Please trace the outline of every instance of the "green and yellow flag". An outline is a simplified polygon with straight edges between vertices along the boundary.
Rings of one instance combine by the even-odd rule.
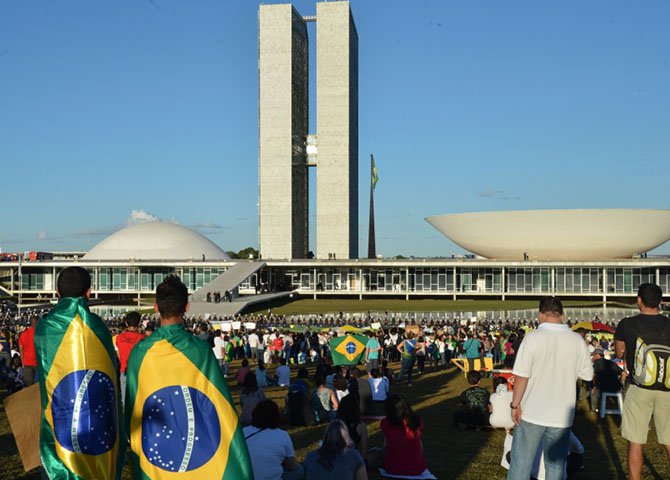
[[[49,314],[38,321],[35,333],[35,341],[41,397],[40,458],[49,478],[68,480],[119,479],[125,459],[126,439],[121,420],[121,412],[118,385],[118,365],[109,331],[100,318],[89,311],[86,298],[81,297],[62,298]]]
[[[365,352],[365,346],[367,342],[367,337],[362,335],[356,335],[348,334],[342,337],[335,337],[329,341],[329,345],[334,365],[356,365],[359,363]]]
[[[371,156],[371,177],[372,189],[374,190],[379,179],[379,178],[375,162],[373,156]]]
[[[157,329],[153,334],[137,344],[131,352],[127,368],[126,425],[130,434],[131,454],[135,479],[223,480],[238,480],[254,479],[246,444],[233,403],[220,367],[208,344],[185,331],[181,325],[169,325]]]

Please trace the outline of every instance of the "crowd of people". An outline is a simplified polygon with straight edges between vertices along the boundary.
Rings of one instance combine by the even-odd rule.
[[[235,318],[241,328],[223,330],[219,317],[206,320],[185,315],[189,296],[177,277],[171,277],[158,287],[169,290],[162,306],[157,293],[158,315],[133,312],[104,319],[118,361],[120,398],[124,403],[138,390],[139,350],[143,351],[142,362],[160,339],[176,342],[203,340],[184,349],[193,348],[206,357],[210,356],[222,378],[239,390],[239,433],[248,450],[249,464],[238,467],[259,479],[340,478],[365,479],[369,468],[380,468],[385,474],[412,476],[429,472],[422,446],[425,425],[405,397],[394,391],[399,382],[409,386],[426,371],[451,368],[451,359],[464,358],[469,386],[460,396],[461,408],[453,413],[454,424],[462,428],[504,428],[513,438],[509,459],[509,478],[527,479],[537,466],[536,456],[542,460],[544,478],[561,478],[582,468],[583,446],[571,431],[576,401],[586,395],[593,415],[603,408],[600,394],[625,392],[622,434],[629,442],[629,466],[631,478],[639,478],[646,427],[653,415],[659,441],[670,451],[670,369],[662,369],[670,351],[670,321],[658,311],[662,295],[657,285],[643,284],[637,297],[641,315],[621,320],[613,336],[572,329],[565,321],[561,301],[551,296],[540,301],[538,321],[521,323],[451,319],[425,319],[400,325],[392,314],[377,319],[376,329],[366,328],[367,340],[361,365],[333,365],[329,342],[341,334],[345,316],[309,317],[296,324],[284,317],[255,315]],[[40,346],[35,352],[35,329],[42,321],[37,311],[19,315],[5,312],[0,333],[0,380],[11,393],[37,381]],[[284,422],[293,425],[325,424],[324,435],[319,448],[309,454],[298,464],[290,435],[280,428]],[[482,387],[481,382],[491,372],[475,369],[475,360],[487,359],[509,374],[493,378],[493,392]],[[383,446],[372,447],[368,440],[368,423],[379,421],[384,440]],[[133,446],[133,422],[126,425],[137,468],[142,469],[140,446]],[[276,386],[284,390],[283,404],[267,398],[265,389]],[[132,398],[125,415],[132,415]],[[400,363],[397,373],[389,366]],[[132,384],[133,394],[126,390]]]

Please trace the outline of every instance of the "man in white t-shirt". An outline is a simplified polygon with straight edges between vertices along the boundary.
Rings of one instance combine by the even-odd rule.
[[[581,336],[573,331],[564,323],[563,306],[557,297],[546,297],[539,302],[539,327],[525,337],[517,353],[513,371],[515,381],[512,404],[512,418],[517,427],[515,431],[508,480],[526,480],[530,477],[535,453],[539,445],[543,445],[547,480],[564,479],[564,463],[569,451],[570,431],[574,417],[577,379],[591,380],[594,373],[588,350]]]
[[[253,331],[248,335],[248,339],[247,339],[251,354],[252,358],[258,361],[263,359],[262,354],[262,348],[260,353],[261,355],[259,358],[258,351],[260,341],[259,337],[255,331]]]
[[[222,337],[221,330],[214,330],[213,345],[214,345],[212,349],[215,356],[220,365],[225,376],[227,373],[225,366],[225,342]]]

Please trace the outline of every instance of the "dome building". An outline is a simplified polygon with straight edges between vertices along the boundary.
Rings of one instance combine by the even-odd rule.
[[[656,209],[575,209],[571,210],[532,210],[465,213],[430,216],[425,219],[444,235],[463,248],[482,257],[493,260],[575,261],[586,262],[634,258],[661,245],[670,240],[670,210]]]
[[[118,231],[103,240],[95,246],[83,257],[83,261],[126,261],[130,260],[141,261],[180,261],[193,260],[224,261],[230,260],[229,256],[219,247],[206,237],[193,230],[178,224],[166,222],[148,222],[129,226]]]

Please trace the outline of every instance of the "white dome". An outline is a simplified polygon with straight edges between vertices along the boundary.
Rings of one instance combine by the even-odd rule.
[[[228,255],[220,248],[206,237],[195,231],[177,224],[164,222],[147,222],[126,227],[116,232],[100,242],[83,257],[84,260],[127,260],[131,259],[140,260],[201,260],[204,254],[206,260],[229,260]]]
[[[542,210],[486,212],[440,215],[425,218],[429,223],[455,243],[469,251],[490,259],[522,259],[525,252],[531,260],[569,260],[590,261],[623,258],[629,258],[657,247],[670,240],[670,210],[618,209],[585,209],[581,210]]]

